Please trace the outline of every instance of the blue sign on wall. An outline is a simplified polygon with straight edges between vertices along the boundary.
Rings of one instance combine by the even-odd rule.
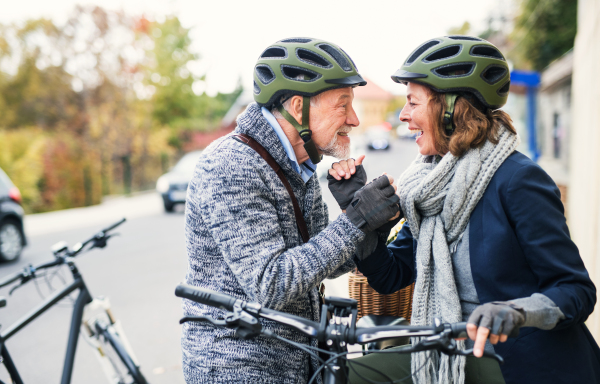
[[[527,89],[527,127],[529,139],[528,145],[534,161],[537,161],[539,154],[536,137],[536,104],[537,88],[541,81],[540,72],[519,70],[513,70],[510,76],[511,84],[525,86]]]

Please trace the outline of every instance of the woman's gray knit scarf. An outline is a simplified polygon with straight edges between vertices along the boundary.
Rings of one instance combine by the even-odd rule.
[[[519,138],[503,127],[499,129],[499,143],[495,145],[488,141],[481,147],[468,150],[462,157],[458,158],[449,153],[442,157],[420,155],[400,177],[398,183],[398,192],[401,206],[414,237],[418,242],[416,257],[416,276],[411,325],[432,325],[435,317],[441,318],[443,322],[461,322],[461,306],[454,278],[451,254],[458,242],[460,236],[469,222],[471,213],[484,193],[490,180],[498,168],[517,147]],[[438,355],[437,351],[428,351],[412,354],[412,364],[413,380],[418,384],[464,384],[466,357],[456,356]],[[464,349],[464,341],[458,341],[458,349]]]

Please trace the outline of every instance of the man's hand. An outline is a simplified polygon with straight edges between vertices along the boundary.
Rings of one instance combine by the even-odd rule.
[[[399,214],[399,198],[395,193],[396,189],[393,183],[393,178],[384,174],[357,191],[346,211],[347,216],[354,225],[365,233],[370,232],[378,228],[387,223],[390,219],[397,218]]]
[[[505,342],[509,336],[514,337],[518,335],[519,328],[525,323],[525,312],[523,308],[511,302],[490,302],[476,308],[469,318],[467,326],[467,331],[469,338],[475,341],[473,354],[477,357],[482,357],[485,343],[488,336],[491,343]]]
[[[367,178],[366,172],[361,164],[365,156],[363,155],[356,160],[352,159],[344,160],[333,164],[327,177],[328,181],[328,186],[331,192],[341,209],[344,211],[353,199],[356,192],[366,184]]]

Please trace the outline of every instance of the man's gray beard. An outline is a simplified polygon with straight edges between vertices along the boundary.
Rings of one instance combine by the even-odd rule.
[[[350,157],[350,145],[345,145],[338,142],[338,137],[337,131],[336,133],[330,142],[326,146],[322,147],[318,147],[321,152],[325,155],[334,157],[338,159],[346,159]]]

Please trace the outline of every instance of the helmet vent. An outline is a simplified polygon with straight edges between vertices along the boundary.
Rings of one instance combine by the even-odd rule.
[[[494,84],[501,80],[506,74],[508,70],[504,67],[497,65],[492,65],[487,68],[482,72],[481,76],[486,82],[490,84]]]
[[[502,54],[496,48],[489,46],[474,46],[471,50],[471,55],[476,56],[488,57],[497,59],[501,60],[505,60]]]
[[[254,94],[258,95],[259,93],[260,95],[261,90],[259,86],[257,84],[255,80],[253,83],[254,90]]]
[[[330,68],[334,66],[326,59],[320,55],[305,49],[299,48],[295,51],[299,60],[308,64],[324,68]]]
[[[264,65],[260,65],[256,66],[255,71],[256,75],[260,80],[263,84],[267,85],[275,79],[275,75],[271,68],[267,65],[262,64]]]
[[[285,48],[281,47],[271,47],[267,49],[261,54],[260,58],[286,58],[287,56],[287,52]]]
[[[498,95],[503,96],[504,96],[509,92],[510,86],[510,81],[509,81],[497,91]]]
[[[446,36],[449,38],[455,40],[459,40],[476,41],[482,41],[482,39],[470,36],[456,35],[452,36]]]
[[[415,50],[408,59],[405,63],[405,65],[409,65],[413,63],[418,57],[430,48],[440,43],[441,42],[437,40],[433,40],[425,43]]]
[[[422,60],[425,62],[431,62],[439,60],[447,59],[458,55],[461,50],[462,46],[460,45],[454,45],[452,46],[448,46],[440,49],[430,54]]]
[[[358,69],[356,65],[350,56],[341,48],[339,49],[349,58],[353,65],[356,70],[357,72],[358,70]]]
[[[475,63],[455,63],[433,69],[432,72],[440,77],[447,78],[455,78],[462,77],[470,75],[473,71],[475,67]]]
[[[297,81],[307,82],[311,82],[316,80],[322,76],[317,73],[307,69],[298,67],[285,65],[281,65],[281,68],[283,76],[290,80]]]
[[[307,43],[313,40],[309,38],[288,38],[290,39],[286,39],[279,41],[282,43]]]
[[[342,53],[338,50],[332,46],[328,44],[320,44],[316,46],[324,51],[332,57],[340,66],[343,70],[347,72],[352,70],[352,67],[350,63]]]

